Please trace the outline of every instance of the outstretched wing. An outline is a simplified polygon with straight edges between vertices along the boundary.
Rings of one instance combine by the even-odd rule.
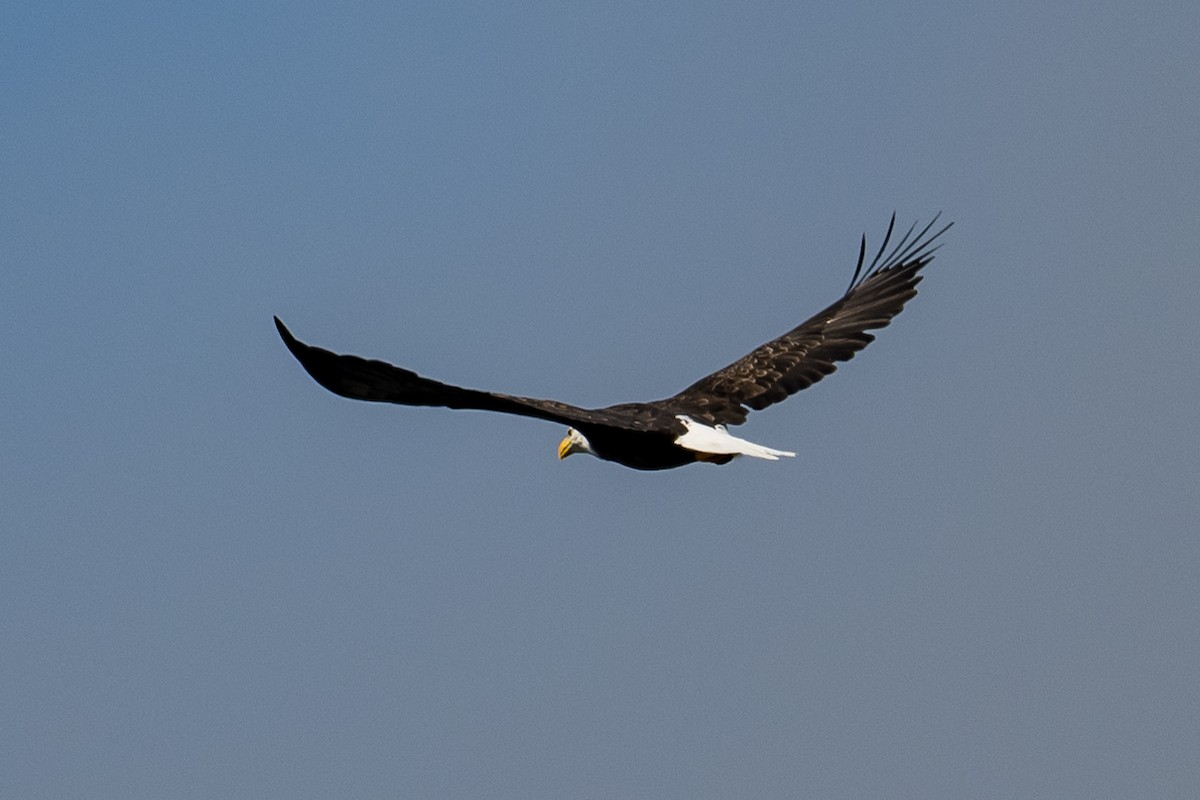
[[[867,238],[862,239],[857,267],[849,287],[843,297],[796,328],[763,345],[732,364],[700,380],[661,404],[678,408],[707,423],[738,424],[745,422],[749,409],[760,410],[789,397],[835,371],[837,362],[849,360],[875,338],[867,331],[886,327],[914,295],[921,279],[920,270],[932,260],[936,241],[952,224],[948,224],[929,236],[938,216],[915,236],[915,223],[885,257],[895,223],[894,213],[883,243],[867,270],[863,270]]]
[[[274,322],[286,346],[310,375],[321,385],[332,392],[351,399],[415,406],[426,406],[493,411],[530,417],[572,425],[591,423],[621,427],[625,421],[620,414],[583,409],[561,402],[473,390],[441,383],[381,361],[339,354],[303,343],[296,339],[277,316]]]

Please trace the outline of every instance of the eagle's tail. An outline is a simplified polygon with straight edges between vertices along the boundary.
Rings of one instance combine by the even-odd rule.
[[[674,440],[676,444],[687,449],[702,453],[720,455],[744,455],[767,460],[777,460],[781,457],[794,457],[796,453],[767,447],[730,435],[723,424],[712,427],[699,423],[684,414],[676,416],[688,430]]]

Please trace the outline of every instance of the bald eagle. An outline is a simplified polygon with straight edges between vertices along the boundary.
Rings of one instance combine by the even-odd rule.
[[[871,263],[864,269],[867,237],[863,236],[851,284],[841,298],[797,327],[764,344],[728,366],[701,379],[671,397],[661,400],[587,409],[556,401],[474,390],[441,383],[384,362],[335,353],[299,342],[276,316],[275,325],[288,349],[320,386],[351,399],[407,405],[495,411],[551,421],[570,426],[557,451],[560,459],[575,453],[586,453],[639,470],[661,470],[698,462],[724,464],[741,455],[772,460],[796,455],[749,442],[729,434],[727,426],[745,423],[749,410],[760,410],[789,397],[835,371],[836,363],[849,360],[875,338],[866,331],[886,327],[916,293],[922,271],[940,245],[935,243],[952,223],[930,234],[938,216],[914,236],[916,224],[888,251],[895,224],[894,213],[883,242]]]

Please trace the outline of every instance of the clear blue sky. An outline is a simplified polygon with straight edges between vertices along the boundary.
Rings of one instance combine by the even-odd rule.
[[[1200,427],[1197,423],[1200,275],[1200,12],[1194,3],[758,3],[192,4],[16,2],[0,10],[0,796],[16,798],[757,798],[1181,798],[1200,786]],[[448,382],[596,405],[666,396],[802,320],[845,288],[862,231],[877,240],[894,209],[906,223],[942,211],[956,222],[915,300],[878,341],[829,380],[752,419],[738,433],[800,457],[644,474],[581,456],[558,463],[559,426],[503,416],[354,404],[319,389],[282,348],[270,320],[277,313],[306,341],[399,363]]]

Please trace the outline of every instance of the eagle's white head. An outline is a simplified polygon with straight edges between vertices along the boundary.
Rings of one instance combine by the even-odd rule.
[[[558,452],[560,460],[574,453],[584,453],[595,455],[587,439],[580,432],[573,428],[569,428],[566,436],[559,445]]]

